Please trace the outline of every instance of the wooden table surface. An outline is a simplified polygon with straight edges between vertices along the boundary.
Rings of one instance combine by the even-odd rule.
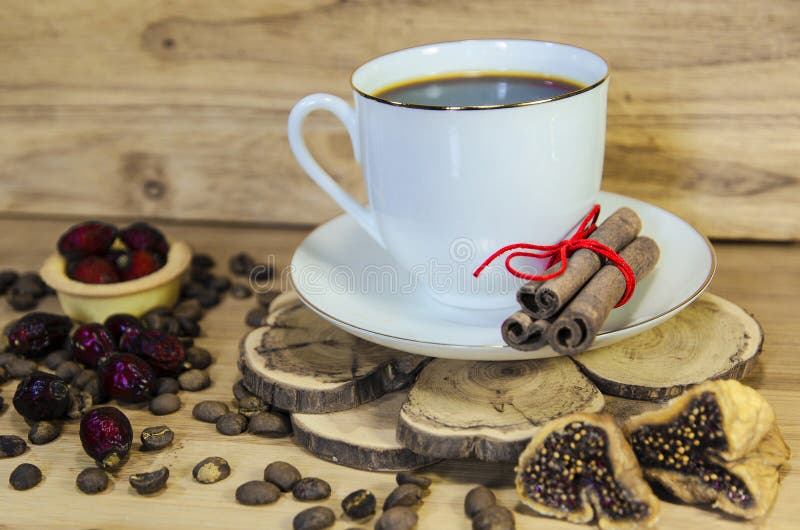
[[[358,488],[371,488],[381,503],[394,485],[394,475],[358,471],[319,460],[287,439],[272,440],[246,435],[223,438],[212,426],[191,419],[192,405],[204,399],[231,400],[231,385],[238,379],[235,364],[238,342],[247,329],[242,320],[255,301],[227,299],[202,320],[204,335],[197,342],[216,356],[210,371],[214,384],[201,393],[182,392],[183,409],[166,417],[153,417],[148,411],[126,408],[137,437],[143,428],[167,423],[177,434],[173,447],[158,453],[143,453],[136,448],[108,491],[96,496],[83,495],[75,486],[76,473],[93,463],[80,447],[77,422],[68,423],[59,439],[46,446],[33,446],[25,455],[0,462],[0,528],[96,528],[100,529],[291,528],[292,517],[307,506],[286,495],[272,506],[247,507],[236,504],[233,491],[243,482],[261,478],[265,465],[279,459],[293,462],[305,475],[317,475],[331,482],[333,495],[322,503],[340,514],[339,504],[345,495]],[[664,502],[659,528],[796,528],[800,519],[797,509],[800,498],[800,468],[796,459],[800,451],[800,331],[797,325],[797,300],[800,295],[800,245],[726,243],[717,245],[720,268],[710,290],[731,300],[753,313],[763,325],[766,337],[762,357],[745,382],[760,390],[776,410],[779,424],[794,453],[790,469],[783,474],[783,482],[776,506],[763,522],[739,523],[712,511]],[[420,509],[420,529],[470,529],[462,508],[464,495],[474,485],[483,484],[494,488],[501,504],[516,507],[512,466],[447,460],[424,471],[435,480],[431,492]],[[209,252],[223,265],[233,252],[245,249],[261,260],[274,256],[278,267],[284,266],[308,230],[255,228],[236,226],[164,225],[172,236],[188,239],[198,251]],[[52,249],[58,235],[71,220],[0,219],[0,268],[35,269]],[[139,497],[126,483],[129,474],[163,466],[169,466],[171,474],[167,489],[154,497]],[[202,457],[220,455],[229,461],[233,471],[228,479],[213,485],[201,485],[193,481],[190,470]],[[27,492],[13,491],[5,481],[12,469],[22,462],[36,463],[46,476],[40,485]],[[21,417],[8,405],[0,417],[0,433],[26,436],[27,428]],[[520,513],[516,514],[518,529],[576,528],[566,523]],[[4,302],[0,304],[0,326],[16,316]],[[334,528],[373,527],[374,520],[357,526],[341,517]],[[16,384],[8,381],[0,392],[9,403]],[[56,300],[50,297],[41,309],[57,310]]]

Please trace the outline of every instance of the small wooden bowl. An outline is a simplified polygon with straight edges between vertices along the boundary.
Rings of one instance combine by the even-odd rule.
[[[66,273],[66,260],[57,252],[47,257],[40,270],[40,274],[45,283],[55,290],[60,304],[66,315],[79,322],[102,322],[110,315],[116,313],[128,313],[138,317],[156,306],[172,306],[177,300],[180,292],[181,278],[190,264],[192,253],[188,244],[183,241],[177,241],[171,244],[165,265],[158,271],[138,279],[109,284],[89,284],[70,279]]]

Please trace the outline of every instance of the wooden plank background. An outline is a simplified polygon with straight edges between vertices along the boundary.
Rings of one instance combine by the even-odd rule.
[[[573,43],[600,52],[612,65],[604,188],[647,200],[680,214],[711,237],[800,240],[800,57],[800,6],[796,0],[650,0],[431,1],[375,0],[229,0],[225,2],[190,0],[116,0],[112,2],[6,0],[0,20],[0,212],[37,215],[150,216],[172,219],[314,224],[338,214],[338,208],[301,173],[288,148],[284,127],[290,106],[307,92],[326,91],[349,98],[348,76],[354,66],[385,51],[434,41],[495,37],[535,38]],[[363,185],[343,129],[331,119],[313,117],[308,130],[313,149],[346,188],[363,198]]]

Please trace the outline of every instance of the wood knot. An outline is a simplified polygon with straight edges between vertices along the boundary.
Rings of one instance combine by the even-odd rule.
[[[130,152],[123,155],[121,171],[126,181],[133,183],[136,187],[142,189],[142,194],[146,199],[153,200],[157,200],[163,198],[167,192],[166,176],[164,166],[165,165],[164,158],[160,155],[142,152]]]

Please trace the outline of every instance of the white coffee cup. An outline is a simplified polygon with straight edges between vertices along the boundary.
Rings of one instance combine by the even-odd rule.
[[[288,119],[288,138],[294,155],[307,174],[362,226],[366,233],[386,249],[399,266],[403,266],[436,301],[461,308],[494,309],[514,306],[514,293],[522,281],[510,276],[500,258],[475,279],[471,272],[496,249],[511,243],[552,244],[563,239],[591,208],[599,190],[603,164],[609,71],[605,60],[588,50],[557,43],[520,40],[474,40],[426,45],[394,52],[372,60],[357,68],[351,76],[355,109],[333,94],[311,94],[295,104]],[[424,107],[390,101],[374,94],[389,86],[421,78],[479,72],[522,72],[569,79],[584,87],[551,99],[490,107]],[[362,165],[370,205],[365,207],[356,202],[315,162],[304,141],[301,128],[306,115],[315,110],[329,110],[345,124],[352,142],[355,159]],[[527,271],[542,271],[544,264],[530,259]]]

